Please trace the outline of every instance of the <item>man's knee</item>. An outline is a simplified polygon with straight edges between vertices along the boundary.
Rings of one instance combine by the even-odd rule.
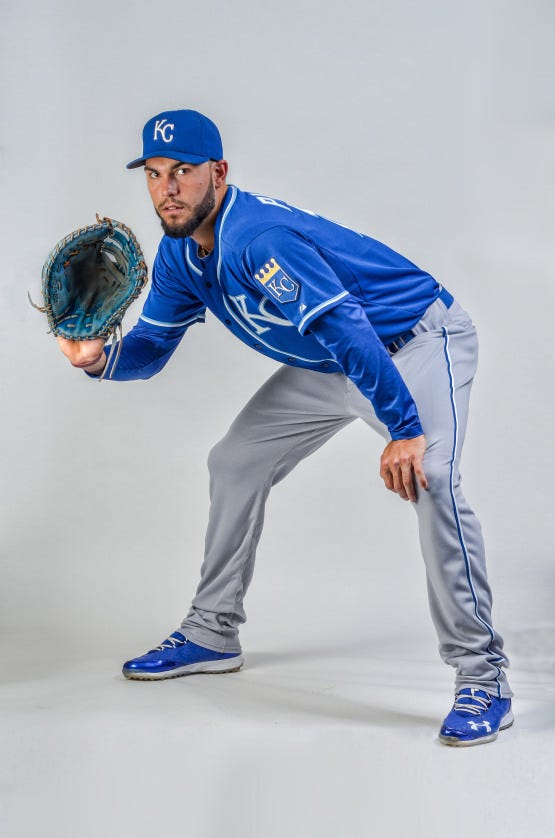
[[[428,483],[428,494],[432,497],[444,496],[446,491],[450,491],[451,487],[457,485],[459,481],[458,471],[449,457],[430,457],[426,456],[423,465],[424,470]]]
[[[234,472],[239,465],[240,458],[238,452],[238,446],[233,444],[228,434],[212,447],[209,453],[207,463],[211,477],[228,474]]]
[[[236,483],[242,477],[248,474],[250,480],[255,475],[264,480],[266,475],[273,469],[274,461],[271,451],[261,443],[248,442],[229,431],[210,451],[208,457],[208,467],[211,479],[222,478],[230,478]]]

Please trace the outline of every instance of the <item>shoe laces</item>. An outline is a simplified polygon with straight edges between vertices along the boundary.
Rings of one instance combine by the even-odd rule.
[[[470,689],[470,691],[460,692],[456,695],[453,710],[470,714],[471,715],[480,715],[489,709],[491,702],[491,696],[486,692],[479,690]]]
[[[159,646],[155,647],[152,651],[161,651],[169,649],[173,649],[179,647],[187,642],[185,638],[180,638],[172,635],[164,640]]]

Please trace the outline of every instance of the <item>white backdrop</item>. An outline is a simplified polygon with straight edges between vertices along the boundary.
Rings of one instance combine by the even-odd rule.
[[[57,0],[46,5],[35,0],[5,9],[2,33],[2,108],[3,280],[0,286],[4,342],[2,389],[2,641],[10,712],[18,708],[13,733],[29,724],[26,700],[62,669],[71,684],[75,665],[116,676],[122,660],[150,648],[181,620],[196,586],[208,505],[205,455],[252,392],[276,367],[234,340],[213,318],[191,330],[165,371],[148,382],[97,384],[69,367],[46,332],[45,320],[26,303],[27,290],[39,298],[41,265],[52,245],[73,228],[93,222],[95,212],[121,219],[134,229],[151,266],[160,233],[140,171],[128,172],[124,164],[139,154],[142,123],[160,110],[191,106],[211,116],[221,128],[232,183],[306,206],[384,241],[436,276],[472,314],[481,335],[481,355],[463,464],[465,490],[484,524],[497,625],[513,658],[513,681],[525,699],[553,696],[555,650],[553,532],[553,341],[555,102],[553,95],[555,10],[550,0],[470,0],[464,4],[434,0],[348,0],[329,7],[315,0],[145,3],[97,2],[93,7]],[[271,497],[242,639],[247,653],[289,657],[302,651],[370,654],[406,677],[399,713],[410,713],[410,689],[432,685],[427,724],[431,731],[449,706],[452,675],[436,658],[412,510],[384,490],[377,476],[381,441],[358,423],[343,432],[279,486]],[[23,787],[14,780],[6,810],[11,819]],[[27,766],[31,747],[27,739],[14,764]],[[361,775],[346,755],[341,776]],[[319,715],[317,698],[305,708],[307,720]],[[36,721],[34,743],[43,741],[44,721]],[[204,834],[214,836],[225,822],[215,819]],[[126,320],[130,328],[141,308],[138,302]],[[19,691],[33,672],[32,694]],[[32,820],[19,834],[34,835]],[[260,812],[270,802],[259,792]],[[247,714],[260,712],[269,695]],[[251,834],[243,821],[236,834]],[[105,806],[120,811],[108,795]]]

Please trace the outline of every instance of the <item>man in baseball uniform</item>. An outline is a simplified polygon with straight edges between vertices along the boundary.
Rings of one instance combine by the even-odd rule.
[[[154,376],[165,366],[187,330],[210,310],[237,338],[283,365],[250,400],[209,456],[211,505],[200,584],[183,624],[156,648],[124,664],[123,674],[130,679],[162,679],[199,672],[237,671],[243,663],[237,630],[246,619],[243,602],[252,575],[268,492],[299,463],[354,419],[361,418],[387,440],[379,471],[387,488],[413,504],[418,517],[431,609],[443,660],[456,668],[456,698],[440,732],[440,741],[453,746],[488,742],[513,721],[502,639],[492,626],[491,604],[480,525],[461,491],[459,465],[467,420],[469,397],[477,360],[477,333],[467,313],[433,277],[378,241],[282,201],[229,186],[220,135],[213,122],[194,110],[163,111],[148,121],[143,132],[143,152],[127,168],[144,167],[150,195],[165,232],[155,258],[151,287],[138,323],[124,338],[113,379],[121,381]],[[100,376],[108,362],[102,341],[72,342],[59,339],[62,351],[91,376]]]

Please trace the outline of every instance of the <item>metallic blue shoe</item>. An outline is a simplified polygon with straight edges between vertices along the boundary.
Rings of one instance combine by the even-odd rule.
[[[143,655],[124,663],[122,671],[124,676],[129,679],[148,680],[154,680],[172,678],[195,673],[223,673],[239,671],[243,663],[243,656],[239,653],[219,653],[197,645],[185,638],[180,632],[176,631],[159,646]]]
[[[458,692],[452,709],[445,719],[439,734],[439,740],[446,745],[455,746],[468,746],[488,742],[497,738],[498,731],[507,728],[513,724],[514,719],[511,707],[511,699],[505,698],[497,698],[480,689],[464,688]]]

